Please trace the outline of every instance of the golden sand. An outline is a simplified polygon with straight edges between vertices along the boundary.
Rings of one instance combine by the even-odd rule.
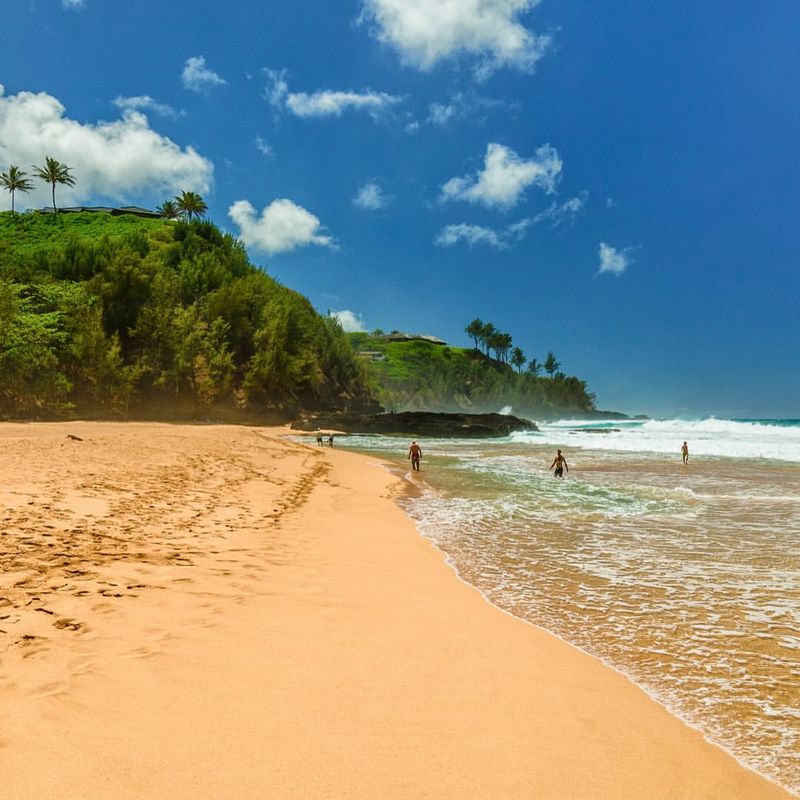
[[[785,799],[789,795],[738,764],[659,706],[625,678],[556,638],[500,612],[458,579],[392,500],[404,484],[373,459],[337,450],[296,444],[281,438],[281,429],[119,423],[0,425],[3,479],[0,483],[0,798],[23,798],[525,798],[571,800]]]

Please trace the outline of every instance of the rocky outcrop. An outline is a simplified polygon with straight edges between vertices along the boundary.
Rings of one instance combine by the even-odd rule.
[[[336,430],[348,433],[399,434],[415,437],[458,438],[504,437],[515,431],[537,431],[537,426],[533,422],[510,415],[420,412],[377,414],[330,414],[308,415],[292,423],[292,430],[314,431],[318,428]]]

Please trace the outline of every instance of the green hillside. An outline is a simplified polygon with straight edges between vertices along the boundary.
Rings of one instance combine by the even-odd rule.
[[[212,408],[287,415],[301,409],[361,408],[372,404],[364,365],[357,360],[337,322],[317,314],[307,300],[251,265],[241,244],[208,222],[179,222],[95,213],[49,215],[0,213],[0,414],[153,412],[158,415],[193,414]]]
[[[515,414],[539,418],[562,416],[569,414],[585,415],[594,412],[594,398],[582,380],[556,371],[552,377],[543,377],[525,371],[519,372],[510,365],[472,348],[458,348],[434,344],[426,341],[388,341],[385,336],[362,333],[348,334],[353,347],[368,367],[373,389],[380,402],[388,409],[397,411],[418,410],[489,412],[511,406]]]

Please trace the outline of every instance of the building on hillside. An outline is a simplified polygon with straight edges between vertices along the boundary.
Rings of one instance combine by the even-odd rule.
[[[446,346],[447,342],[431,335],[419,334],[411,334],[403,332],[393,332],[393,333],[381,335],[378,338],[384,341],[391,342],[422,341],[441,346]]]
[[[370,351],[364,350],[358,352],[356,356],[363,358],[368,359],[375,362],[382,361],[386,361],[387,359],[386,355],[378,351]]]
[[[58,213],[78,213],[82,212],[97,213],[107,213],[113,216],[120,216],[125,214],[129,214],[144,218],[161,218],[158,212],[136,206],[114,207],[93,207],[79,206],[77,207],[66,207],[58,209]],[[41,209],[36,210],[35,213],[44,214],[54,214],[54,207],[46,207]]]

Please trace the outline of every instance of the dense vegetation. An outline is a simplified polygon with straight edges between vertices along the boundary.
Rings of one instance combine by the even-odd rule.
[[[516,371],[501,358],[493,358],[477,349],[447,347],[420,340],[392,342],[378,332],[349,334],[354,347],[369,365],[375,393],[382,404],[390,410],[427,410],[483,412],[496,411],[511,405],[515,414],[537,418],[560,416],[567,414],[585,415],[594,412],[594,398],[582,380],[567,375],[555,368],[551,377],[540,377],[537,371]]]
[[[0,412],[6,414],[117,411],[160,408],[162,413],[192,412],[210,407],[291,413],[300,408],[364,407],[372,402],[364,380],[365,366],[356,359],[337,322],[316,313],[308,301],[251,265],[241,244],[206,221],[170,221],[93,213],[48,215],[0,213]]]

